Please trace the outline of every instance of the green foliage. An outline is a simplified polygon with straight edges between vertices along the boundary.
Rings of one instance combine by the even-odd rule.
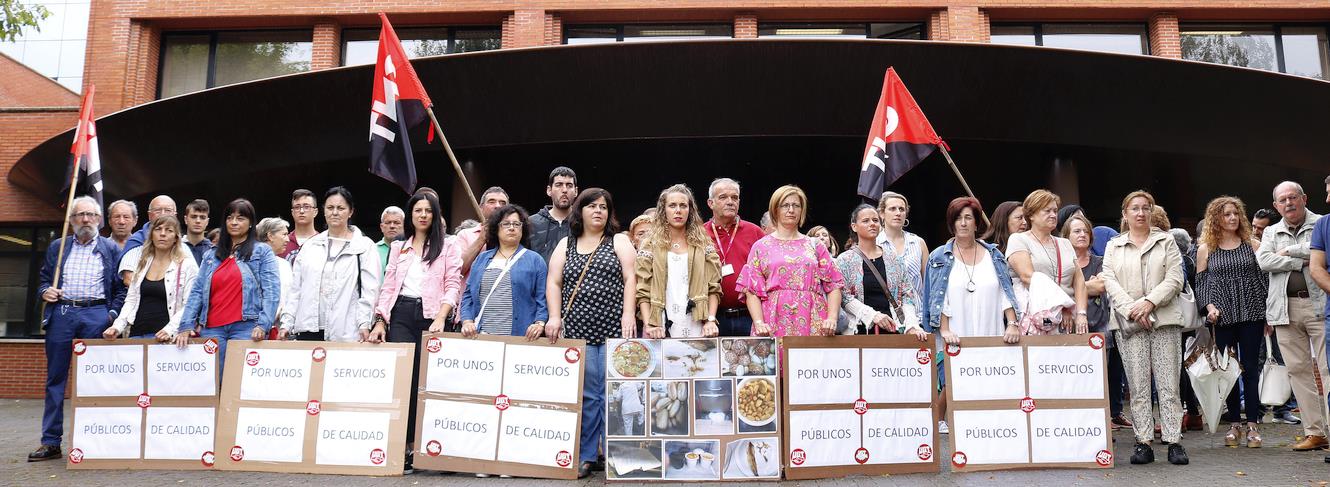
[[[0,0],[0,11],[4,12],[0,19],[0,42],[13,41],[26,28],[30,27],[39,30],[38,23],[50,16],[50,12],[43,5],[25,5],[19,0]]]

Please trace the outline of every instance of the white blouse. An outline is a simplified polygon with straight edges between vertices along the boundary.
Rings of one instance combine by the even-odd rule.
[[[969,267],[958,258],[954,260],[950,273],[942,313],[949,318],[948,324],[950,331],[960,337],[1002,336],[1004,329],[1004,311],[1013,308],[1002,289],[993,264],[987,250],[983,250],[979,255],[975,266]],[[973,293],[967,289],[972,277],[975,286]]]
[[[689,267],[688,254],[678,254],[668,251],[668,275],[665,293],[666,301],[665,306],[666,318],[672,322],[668,330],[670,338],[703,337],[703,325],[694,319],[692,314],[688,310],[689,298],[688,294],[689,286]]]

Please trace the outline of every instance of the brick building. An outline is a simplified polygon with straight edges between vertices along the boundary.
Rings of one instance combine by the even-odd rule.
[[[693,39],[886,39],[1041,46],[1220,63],[1330,80],[1330,56],[1327,52],[1330,8],[1324,1],[1294,0],[1209,1],[1205,0],[910,0],[899,1],[827,0],[804,2],[773,0],[672,1],[616,0],[462,0],[443,3],[406,0],[313,2],[240,0],[227,2],[92,0],[81,83],[97,85],[96,113],[103,116],[172,96],[184,101],[202,90],[273,76],[373,63],[378,11],[388,12],[408,49],[419,56],[527,47]],[[0,54],[0,201],[0,323],[7,338],[38,336],[32,287],[39,262],[61,216],[50,198],[16,186],[15,166],[40,144],[70,129],[77,117],[78,96]],[[1111,218],[1117,208],[1098,193],[1081,189],[1080,182],[1099,177],[1085,168],[1098,162],[1087,155],[1079,173],[1060,151],[1028,146],[984,146],[978,134],[968,163],[1002,159],[1005,150],[1041,161],[1028,169],[1051,174],[1006,191],[980,191],[983,199],[1014,199],[1032,187],[1051,186],[1072,201],[1079,200],[1099,218]],[[234,196],[244,177],[164,187],[181,203],[203,194],[218,201]],[[0,343],[0,368],[25,371],[40,360],[40,343]],[[538,208],[545,161],[528,181],[514,184],[513,201]],[[520,149],[478,148],[460,155],[469,161],[513,161],[531,156]],[[107,159],[109,197],[126,197],[143,205],[153,192],[117,189],[117,161]],[[1317,165],[1303,161],[1258,170],[1289,178],[1315,174]],[[283,181],[266,201],[259,201],[261,213],[286,216],[282,199],[292,186]],[[1167,201],[1192,214],[1218,188]],[[587,149],[568,146],[541,146],[554,159],[584,157]],[[612,158],[660,147],[627,142],[607,148]],[[789,152],[804,139],[788,139],[781,145],[739,148],[767,154]],[[0,388],[0,395],[41,395],[36,382]],[[1153,175],[1155,185],[1197,172],[1197,168]],[[1257,202],[1268,185],[1232,189]],[[841,140],[852,166],[863,141]],[[496,173],[480,171],[473,187],[497,183]],[[654,199],[654,188],[631,200],[635,211]],[[374,186],[370,202],[395,201],[388,191]],[[679,144],[701,153],[718,150],[699,141]],[[361,226],[372,228],[377,211],[361,211]],[[760,207],[761,196],[745,199],[745,211]],[[694,187],[713,176],[707,174],[688,180]],[[947,173],[931,170],[918,177],[945,177]],[[1306,88],[1325,93],[1330,82]],[[454,207],[461,207],[458,191],[451,191]],[[463,211],[452,212],[455,222],[468,217]],[[1309,107],[1323,117],[1330,109]],[[8,373],[2,384],[18,379]],[[64,161],[43,159],[58,166]]]

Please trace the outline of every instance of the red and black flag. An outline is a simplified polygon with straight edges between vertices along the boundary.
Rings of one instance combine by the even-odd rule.
[[[94,86],[89,85],[81,104],[80,115],[71,151],[68,169],[61,194],[67,194],[71,191],[78,195],[86,195],[95,199],[99,206],[103,206],[103,184],[99,152],[93,110]],[[75,180],[77,184],[71,185]]]
[[[878,199],[885,189],[928,156],[939,147],[946,148],[945,144],[933,128],[893,68],[889,68],[886,72],[881,94],[877,105],[865,148],[857,189],[859,195],[874,200]]]
[[[371,172],[400,186],[409,194],[416,188],[417,180],[415,164],[408,132],[429,120],[426,111],[432,104],[402,47],[399,39],[385,15],[380,12],[382,22],[374,80],[370,122],[370,135],[371,157],[369,168]]]

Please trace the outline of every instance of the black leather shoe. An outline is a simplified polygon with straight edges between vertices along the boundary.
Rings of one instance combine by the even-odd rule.
[[[1152,448],[1149,444],[1141,443],[1137,443],[1135,447],[1134,453],[1130,460],[1130,464],[1148,464],[1154,462],[1154,456]]]
[[[1168,461],[1175,465],[1185,465],[1189,464],[1189,458],[1182,445],[1177,443],[1169,444],[1168,455]]]
[[[61,449],[59,446],[43,445],[29,454],[27,458],[29,462],[41,461],[62,458]]]
[[[592,466],[592,462],[583,462],[579,465],[577,478],[582,479],[588,477],[591,473]]]

